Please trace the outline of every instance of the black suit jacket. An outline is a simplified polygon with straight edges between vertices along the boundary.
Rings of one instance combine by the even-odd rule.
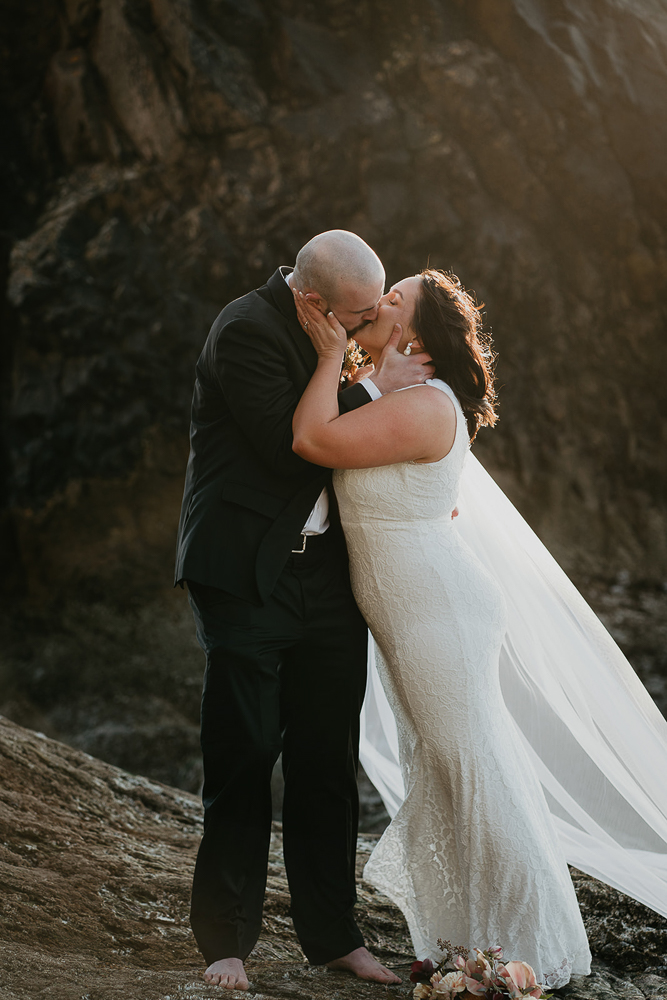
[[[177,541],[176,583],[187,580],[213,586],[253,603],[263,603],[270,595],[292,549],[300,546],[300,532],[323,487],[331,485],[331,471],[304,461],[292,451],[292,420],[295,407],[317,365],[317,354],[298,322],[293,296],[283,277],[292,269],[283,267],[276,271],[265,285],[228,304],[215,320],[196,366],[190,437],[191,446]],[[353,409],[371,400],[365,389],[357,384],[339,393],[341,411]],[[329,531],[341,532],[335,502],[331,502]]]

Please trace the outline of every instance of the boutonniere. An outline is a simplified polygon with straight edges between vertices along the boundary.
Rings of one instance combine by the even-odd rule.
[[[352,338],[348,343],[343,359],[341,370],[340,382],[342,387],[346,384],[353,384],[356,380],[355,376],[359,368],[364,367],[370,363],[370,356],[360,348],[356,342]]]

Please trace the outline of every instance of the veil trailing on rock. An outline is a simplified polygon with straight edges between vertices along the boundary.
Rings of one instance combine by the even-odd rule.
[[[509,624],[501,652],[500,669],[502,693],[542,784],[568,862],[667,917],[667,724],[617,645],[544,546],[478,461],[469,453],[462,478],[457,526],[467,544],[501,585],[508,605]],[[375,660],[380,653],[371,641],[368,686],[362,715],[361,762],[393,818],[404,796],[394,718],[383,691]]]

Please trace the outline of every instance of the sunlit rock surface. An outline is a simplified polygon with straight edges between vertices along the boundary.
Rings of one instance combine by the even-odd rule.
[[[201,830],[199,802],[192,796],[123,771],[0,718],[0,913],[0,967],[2,1000],[72,1000],[83,996],[93,1000],[171,1000],[181,996],[208,997],[220,995],[201,981],[202,964],[188,926],[188,905],[191,874]],[[307,966],[296,940],[288,914],[289,896],[282,859],[280,827],[276,826],[272,839],[263,934],[248,964],[252,995],[265,998],[298,998],[318,1000],[411,996],[408,980],[411,947],[402,915],[383,896],[361,881],[357,914],[370,948],[405,979],[395,990],[362,983],[345,974]],[[667,921],[592,879],[575,873],[574,879],[594,952],[603,958],[590,978],[574,981],[563,993],[574,1000],[653,997],[667,996]],[[360,837],[358,855],[359,874],[377,838],[371,836]]]

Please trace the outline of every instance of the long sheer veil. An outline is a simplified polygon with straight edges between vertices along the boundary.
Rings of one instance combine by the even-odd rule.
[[[509,625],[499,660],[504,698],[541,781],[568,862],[667,917],[667,724],[617,645],[544,546],[478,461],[469,453],[462,478],[457,526],[466,542],[501,585],[508,603]],[[392,817],[400,807],[403,795],[396,726],[375,665],[378,649],[370,642],[368,689],[362,714],[361,761]]]

